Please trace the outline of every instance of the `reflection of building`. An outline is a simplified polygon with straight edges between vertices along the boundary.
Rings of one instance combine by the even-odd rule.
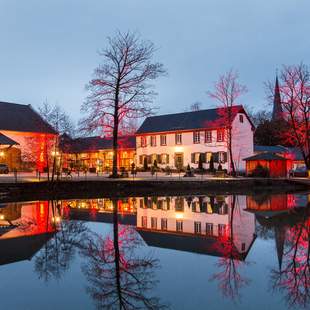
[[[72,139],[66,135],[64,135],[61,142],[61,146],[63,154],[63,166],[66,168],[94,169],[94,172],[100,172],[111,169],[113,157],[112,142],[113,144],[112,138],[91,137]],[[118,167],[124,167],[128,170],[134,161],[135,151],[135,136],[127,136],[125,137],[120,137],[119,140],[118,163]]]
[[[200,156],[204,167],[209,169],[209,164],[212,155],[216,169],[221,162],[223,169],[230,169],[227,142],[227,134],[224,128],[228,125],[225,122],[226,117],[224,108],[213,109],[196,111],[150,117],[146,119],[136,133],[137,139],[137,165],[143,167],[145,160],[149,165],[153,165],[155,160],[160,167],[164,167],[169,166],[173,168],[182,168],[189,165],[197,169]],[[242,159],[253,154],[253,126],[247,114],[242,106],[236,106],[232,108],[233,119],[232,124],[232,144],[234,160],[237,170],[245,170],[245,164]]]
[[[57,224],[60,220],[60,216],[56,216],[56,211],[53,212],[52,207],[46,202],[36,202],[32,203],[10,203],[0,207],[0,265],[7,264],[32,258],[35,253],[39,251],[44,244],[48,241],[55,232],[57,228]]]
[[[247,196],[246,201],[247,206],[247,210],[252,211],[259,212],[261,213],[266,212],[266,214],[275,214],[278,212],[282,213],[287,212],[293,209],[300,208],[305,208],[309,204],[308,200],[308,196],[303,194],[271,194],[273,195],[265,194],[258,194],[254,196]]]
[[[2,102],[0,102],[0,163],[6,163],[9,167],[10,170],[15,169],[31,169],[35,168],[42,171],[47,165],[47,161],[50,156],[57,134],[55,130],[47,123],[40,116],[30,105],[24,105]]]
[[[137,227],[140,234],[147,244],[154,246],[171,248],[181,250],[220,256],[224,255],[221,245],[225,240],[231,240],[233,245],[241,258],[245,258],[254,240],[255,234],[255,221],[253,215],[244,211],[242,206],[245,206],[245,196],[237,196],[234,209],[232,207],[233,197],[215,196],[212,197],[206,196],[204,197],[169,197],[147,198],[139,198],[137,213]]]
[[[113,201],[109,198],[99,198],[97,199],[91,199],[69,200],[65,200],[61,201],[61,206],[66,209],[70,211],[69,215],[70,219],[76,220],[91,221],[99,222],[112,223],[113,221]],[[118,209],[118,215],[119,223],[129,225],[136,225],[136,198],[123,198],[116,201]]]

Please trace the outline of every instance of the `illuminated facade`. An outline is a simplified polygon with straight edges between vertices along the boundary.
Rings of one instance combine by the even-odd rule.
[[[223,124],[222,108],[214,109],[150,117],[146,119],[136,133],[137,147],[137,167],[143,167],[146,160],[149,166],[153,165],[155,160],[160,168],[164,168],[168,166],[173,169],[180,168],[182,169],[188,165],[194,168],[198,168],[199,158],[201,155],[203,167],[207,169],[210,168],[210,160],[212,155],[215,169],[220,163],[223,169],[229,170],[230,166],[227,138],[227,133]],[[254,128],[250,120],[242,106],[235,106],[232,126],[232,142],[233,158],[237,171],[245,171],[245,164],[243,158],[253,155],[253,132]]]
[[[16,169],[26,171],[33,170],[44,171],[44,170],[52,160],[52,150],[54,149],[57,138],[57,133],[49,124],[45,122],[37,112],[29,105],[25,105],[2,102],[0,102],[0,163],[4,163],[8,165],[10,170]]]
[[[62,159],[63,163],[62,164],[63,168],[82,170],[88,170],[92,172],[109,172],[112,168],[113,153],[112,144],[112,138],[91,137],[72,139],[66,135],[62,137],[61,141]],[[135,158],[135,136],[125,136],[119,138],[118,161],[118,168],[124,167],[128,171]]]

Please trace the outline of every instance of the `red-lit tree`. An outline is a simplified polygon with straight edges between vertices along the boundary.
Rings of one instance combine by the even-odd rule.
[[[286,241],[281,265],[279,266],[279,270],[273,269],[271,272],[271,277],[273,289],[284,293],[287,304],[291,307],[299,306],[308,309],[310,301],[310,290],[309,292],[310,283],[310,220],[304,218],[302,222],[297,223],[292,227],[288,227],[286,231]]]
[[[289,144],[299,148],[307,168],[310,169],[310,72],[308,67],[302,63],[298,65],[288,66],[283,66],[280,76],[280,85],[281,101],[283,113],[283,117],[288,123],[288,129],[283,134],[284,138],[287,142]]]
[[[117,178],[117,161],[118,139],[121,134],[120,130],[123,124],[127,124],[130,119],[135,119],[149,115],[152,111],[151,104],[155,94],[153,87],[150,82],[165,72],[162,64],[151,62],[155,49],[153,43],[147,41],[143,41],[137,34],[128,32],[124,33],[118,32],[114,38],[108,37],[108,46],[98,54],[103,58],[103,63],[96,68],[94,72],[94,78],[86,85],[89,95],[80,110],[88,115],[80,122],[82,129],[91,132],[95,131],[102,135],[109,135],[113,137],[113,165],[112,176]]]
[[[238,82],[239,77],[237,71],[231,70],[224,74],[220,76],[217,82],[215,82],[214,89],[213,91],[209,91],[207,92],[210,97],[218,101],[219,105],[218,113],[219,113],[221,125],[225,128],[225,139],[229,153],[230,166],[232,175],[236,175],[236,171],[235,164],[233,158],[233,149],[232,142],[233,136],[232,123],[236,114],[235,108],[237,99],[242,95],[247,92],[247,88],[243,85]]]
[[[245,266],[246,264],[242,259],[242,254],[240,253],[235,245],[236,239],[233,228],[234,226],[234,216],[241,216],[240,213],[241,212],[239,204],[235,195],[233,195],[231,204],[230,209],[230,217],[228,226],[225,232],[219,239],[215,246],[215,251],[221,253],[221,256],[216,264],[219,270],[219,271],[212,276],[212,280],[217,280],[219,284],[219,287],[225,297],[229,298],[235,301],[240,298],[240,289],[245,286],[249,284],[250,280],[242,276],[239,270],[241,266]]]

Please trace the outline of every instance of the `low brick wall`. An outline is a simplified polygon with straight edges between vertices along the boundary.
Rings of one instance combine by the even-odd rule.
[[[202,181],[196,180],[187,181],[163,180],[154,181],[150,180],[139,180],[135,181],[123,180],[95,181],[64,181],[52,183],[47,182],[29,183],[4,183],[0,184],[0,202],[11,201],[20,201],[58,199],[87,198],[112,197],[141,196],[152,196],[179,195],[228,194],[232,193],[239,194],[252,194],[264,192],[269,193],[282,193],[310,189],[306,185],[298,184],[290,180],[272,179],[241,179],[221,180],[217,179],[215,180],[207,180]]]

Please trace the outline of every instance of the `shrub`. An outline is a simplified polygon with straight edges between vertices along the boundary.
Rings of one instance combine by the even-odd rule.
[[[270,175],[269,169],[265,167],[261,166],[263,165],[258,164],[254,170],[253,169],[252,176],[257,177],[269,177]]]

